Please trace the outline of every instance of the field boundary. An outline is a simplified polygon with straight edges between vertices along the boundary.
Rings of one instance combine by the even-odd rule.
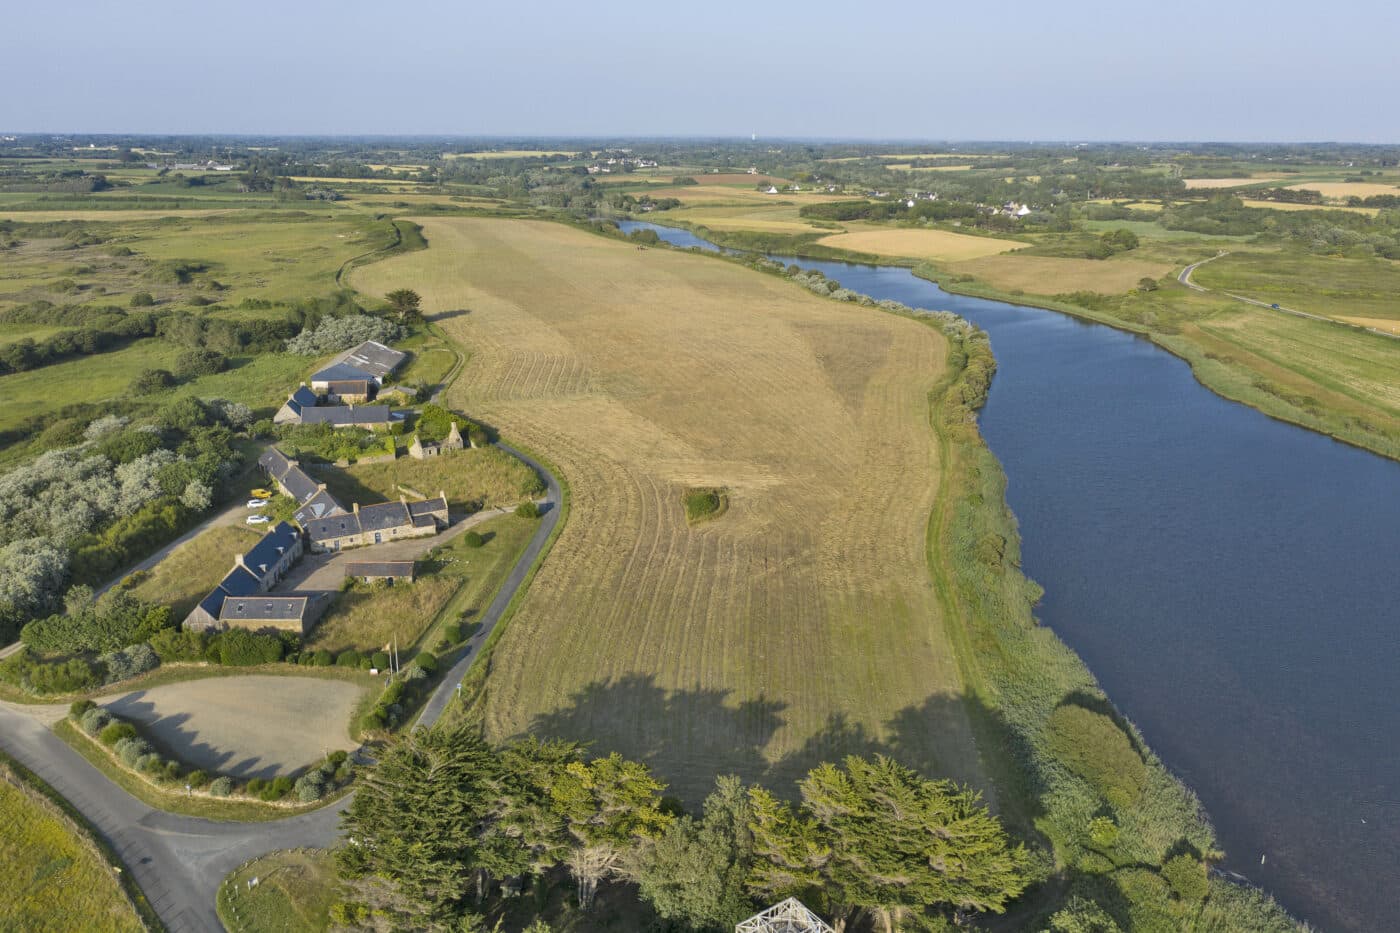
[[[167,929],[141,890],[129,868],[100,832],[90,823],[76,807],[24,765],[0,749],[0,779],[7,780],[32,798],[38,797],[46,807],[53,810],[78,838],[94,848],[98,857],[113,869],[121,891],[141,923],[153,933],[162,933]]]

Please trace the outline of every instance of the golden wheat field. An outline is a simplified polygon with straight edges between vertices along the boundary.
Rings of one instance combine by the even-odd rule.
[[[1384,195],[1400,196],[1400,187],[1394,184],[1357,182],[1309,182],[1289,185],[1287,187],[1294,190],[1311,190],[1318,191],[1326,198],[1343,199],[1354,196],[1363,198],[1371,196]]]
[[[825,237],[817,241],[820,245],[883,256],[948,261],[965,260],[994,255],[1025,247],[1027,244],[1011,240],[962,234],[942,230],[930,229],[891,228],[874,226],[865,228],[859,223],[848,224],[848,232]]]
[[[1188,189],[1224,189],[1284,180],[1294,176],[1279,174],[1259,174],[1244,178],[1188,178],[1183,180]]]
[[[1096,260],[1052,257],[1003,255],[978,258],[967,261],[948,264],[947,268],[961,274],[968,274],[1003,291],[1018,290],[1029,293],[1048,295],[1063,294],[1081,290],[1109,294],[1121,294],[1135,288],[1143,277],[1158,279],[1174,269],[1170,263],[1116,257],[1106,260]]]
[[[650,762],[688,800],[701,798],[716,775],[731,772],[783,786],[816,763],[847,752],[884,748],[930,773],[976,781],[980,771],[962,703],[958,669],[925,562],[925,533],[941,466],[927,396],[945,369],[946,341],[920,322],[816,298],[789,283],[712,258],[636,247],[546,222],[450,217],[423,221],[430,248],[355,270],[354,285],[372,294],[411,285],[472,357],[448,401],[552,460],[572,489],[570,518],[493,655],[482,708],[488,733],[498,739],[529,731],[584,739]],[[686,523],[681,495],[692,486],[726,487],[730,506],[720,519],[692,527]]]

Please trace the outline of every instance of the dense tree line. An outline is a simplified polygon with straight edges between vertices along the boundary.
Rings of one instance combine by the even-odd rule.
[[[38,341],[27,337],[0,346],[0,375],[29,371],[74,357],[99,353],[119,348],[135,340],[155,335],[157,328],[157,315],[146,313],[129,315],[117,308],[102,308],[100,313],[105,322],[100,326],[84,326],[59,333]],[[22,314],[5,313],[0,319],[7,322],[20,323],[33,315],[27,307]],[[56,315],[49,323],[62,321],[64,315]]]
[[[889,924],[901,915],[931,915],[956,909],[1001,912],[1029,883],[1029,860],[1024,848],[1013,844],[974,793],[945,781],[929,781],[888,758],[856,759],[814,769],[800,785],[801,801],[793,805],[731,777],[720,778],[698,817],[685,814],[643,764],[614,755],[590,758],[577,743],[530,738],[493,748],[470,726],[458,726],[410,732],[384,751],[343,818],[349,843],[337,853],[340,870],[355,894],[332,910],[334,920],[352,929],[473,929],[495,887],[505,880],[565,873],[572,881],[580,908],[590,909],[600,884],[610,879],[632,882],[660,916],[686,931],[727,930],[761,905],[790,895],[801,896],[842,925],[864,912]]]

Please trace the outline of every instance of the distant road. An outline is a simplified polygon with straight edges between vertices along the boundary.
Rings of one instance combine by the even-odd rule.
[[[1219,292],[1225,296],[1244,303],[1312,320],[1363,331],[1392,339],[1400,339],[1400,334],[1391,333],[1375,328],[1314,314],[1227,292]],[[1180,283],[1193,290],[1204,293],[1215,293],[1211,290],[1192,282],[1192,274],[1202,265],[1228,255],[1228,251],[1222,251],[1215,256],[1186,266],[1178,277]]]
[[[66,798],[113,846],[171,933],[217,933],[223,929],[215,911],[215,900],[221,880],[242,863],[275,850],[300,847],[330,848],[339,840],[339,816],[349,804],[350,796],[309,814],[263,823],[222,822],[173,814],[149,807],[109,780],[47,728],[55,714],[52,706],[29,707],[0,702],[0,746]],[[484,642],[523,583],[561,515],[561,490],[555,477],[534,459],[499,442],[497,446],[536,470],[547,483],[546,508],[525,551],[482,618],[482,624],[469,643],[465,656],[452,667],[427,703],[416,725],[429,727],[439,719]]]

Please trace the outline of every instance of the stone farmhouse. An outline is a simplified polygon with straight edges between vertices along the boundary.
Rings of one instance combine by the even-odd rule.
[[[309,387],[304,383],[290,395],[287,401],[276,413],[273,418],[274,424],[300,423],[303,411],[316,407],[320,402],[320,397]]]
[[[233,567],[218,585],[184,618],[185,630],[220,630],[233,626],[258,630],[269,628],[305,633],[320,615],[329,601],[310,594],[271,597],[268,593],[304,553],[304,540],[300,531],[287,522],[280,522],[246,553],[235,556]]]
[[[275,424],[329,424],[335,427],[383,428],[397,420],[386,406],[368,406],[363,404],[374,400],[385,379],[395,371],[407,355],[375,341],[367,341],[339,354],[324,368],[313,374],[309,381],[295,390],[273,418]]]
[[[411,502],[402,497],[396,502],[387,502],[361,507],[357,502],[350,513],[326,517],[308,522],[305,527],[312,552],[321,553],[397,540],[435,535],[449,523],[449,513],[445,494],[441,493],[437,498]]]
[[[284,495],[294,500],[298,506],[293,518],[303,527],[311,520],[345,513],[345,509],[328,491],[325,484],[318,483],[305,472],[295,460],[288,458],[276,447],[270,447],[258,458],[259,465]]]
[[[358,427],[374,430],[387,428],[394,423],[402,420],[402,416],[395,413],[387,406],[361,405],[351,404],[344,406],[336,405],[315,407],[304,411],[300,420],[301,424],[328,424],[334,428]]]
[[[332,361],[328,369],[338,366],[347,366],[372,379],[376,386],[382,386],[385,379],[397,369],[406,357],[406,353],[391,348],[375,341],[367,341],[336,356]],[[312,387],[317,388],[316,381],[318,374],[312,377]]]
[[[445,451],[455,451],[464,449],[465,443],[454,419],[448,434],[441,442],[422,442],[416,432],[408,449],[408,456],[421,460],[436,456]]]

